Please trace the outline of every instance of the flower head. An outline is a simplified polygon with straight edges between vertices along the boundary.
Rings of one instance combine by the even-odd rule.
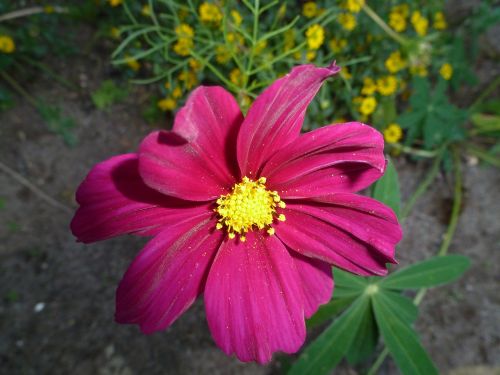
[[[447,63],[446,63],[442,65],[439,71],[440,75],[446,80],[450,80],[453,74],[453,68],[451,64]]]
[[[303,4],[302,13],[305,17],[310,18],[311,18],[315,17],[318,13],[318,9],[317,4],[313,1],[309,1]]]
[[[206,23],[210,23],[216,25],[218,25],[222,20],[223,16],[221,11],[217,5],[211,3],[205,2],[200,5],[199,10],[199,16],[201,21]]]
[[[15,50],[15,43],[13,39],[9,36],[5,35],[0,35],[0,52],[8,54],[13,53]]]
[[[364,6],[365,0],[345,0],[343,7],[349,11],[349,12],[356,13],[360,12],[363,6]]]
[[[388,75],[377,79],[377,88],[380,94],[386,96],[388,96],[394,93],[397,89],[397,79],[396,77],[392,75]]]
[[[333,287],[331,264],[362,276],[387,274],[386,263],[394,263],[394,248],[401,238],[401,230],[393,211],[377,201],[354,193],[367,187],[382,176],[386,165],[381,134],[372,127],[356,122],[326,126],[305,134],[300,131],[307,107],[326,79],[340,70],[334,63],[326,68],[305,65],[296,67],[287,75],[277,80],[255,100],[244,118],[235,99],[221,87],[197,87],[175,117],[173,131],[155,131],[143,140],[137,153],[116,156],[96,165],[79,187],[76,198],[80,206],[71,224],[72,231],[79,240],[88,243],[128,233],[152,237],[129,267],[117,289],[115,318],[119,322],[139,325],[144,334],[167,329],[201,294],[204,298],[208,325],[217,344],[227,354],[234,354],[242,361],[268,362],[276,351],[295,353],[305,340],[305,319],[331,298]]]
[[[394,123],[392,123],[385,128],[383,132],[384,138],[386,142],[392,144],[392,143],[396,143],[402,138],[403,134],[403,132],[401,128],[398,124]]]
[[[443,12],[436,12],[434,16],[434,23],[433,25],[436,30],[445,30],[447,27],[447,23],[444,15]]]
[[[320,48],[324,41],[325,32],[323,27],[321,25],[317,24],[313,24],[307,29],[305,33],[307,40],[307,42],[309,49],[314,50]]]
[[[411,22],[413,25],[415,30],[419,36],[425,36],[427,33],[428,24],[428,20],[418,11],[414,11],[412,14],[411,18]]]
[[[357,23],[356,18],[353,14],[349,13],[342,13],[341,15],[340,13],[338,20],[342,27],[343,28],[348,31],[351,31],[356,27]]]

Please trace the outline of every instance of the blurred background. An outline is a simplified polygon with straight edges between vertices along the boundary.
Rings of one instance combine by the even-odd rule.
[[[391,1],[385,2],[317,1],[261,2],[268,5],[259,21],[260,43],[244,34],[251,30],[252,16],[244,2],[204,2],[93,0],[51,2],[2,0],[0,4],[0,374],[281,374],[283,361],[277,360],[266,366],[244,364],[223,354],[215,345],[207,328],[202,301],[198,302],[167,331],[144,337],[137,327],[114,324],[114,292],[124,272],[146,239],[126,236],[91,245],[77,244],[68,227],[76,206],[74,191],[93,165],[113,155],[135,151],[141,139],[152,130],[171,127],[173,116],[192,88],[201,83],[223,85],[233,92],[244,110],[267,84],[288,71],[292,66],[310,62],[320,65],[335,60],[344,68],[342,76],[327,83],[311,106],[303,129],[312,129],[324,124],[355,120],[367,122],[382,131],[398,174],[402,202],[407,202],[435,164],[433,182],[416,202],[404,223],[405,236],[396,253],[401,266],[435,255],[447,230],[454,202],[453,159],[447,148],[451,143],[459,152],[462,176],[460,212],[449,252],[470,256],[472,265],[463,278],[449,286],[431,290],[422,302],[416,326],[424,345],[442,374],[500,374],[500,249],[499,148],[500,3],[493,1]],[[366,365],[342,362],[335,374],[364,374]],[[379,374],[400,373],[390,358],[381,365]],[[308,333],[311,340],[322,330],[319,326]],[[438,115],[426,112],[433,105]]]

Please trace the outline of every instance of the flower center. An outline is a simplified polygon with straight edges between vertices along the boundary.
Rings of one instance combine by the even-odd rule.
[[[240,235],[240,240],[244,242],[246,240],[245,233],[255,228],[259,230],[266,228],[269,235],[273,235],[275,230],[271,226],[275,218],[280,221],[285,221],[285,215],[276,213],[277,208],[285,208],[285,204],[276,191],[270,191],[265,188],[266,178],[262,177],[255,181],[251,180],[245,176],[240,183],[234,185],[230,194],[220,196],[216,202],[218,207],[214,210],[219,216],[216,228],[219,229],[226,227],[229,239],[234,239],[237,233]]]

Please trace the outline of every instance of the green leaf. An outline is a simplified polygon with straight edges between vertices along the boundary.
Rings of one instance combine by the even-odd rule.
[[[373,312],[371,306],[365,310],[365,314],[362,318],[355,337],[346,355],[348,362],[352,364],[358,364],[369,358],[374,351],[378,341],[379,334],[378,329]]]
[[[382,293],[375,293],[372,298],[373,307],[377,323],[385,343],[401,372],[405,375],[430,375],[439,374],[431,359],[421,344],[415,331],[405,322],[399,316],[397,310],[393,310],[392,306],[388,304]]]
[[[363,296],[358,299],[314,341],[307,347],[290,369],[288,375],[313,375],[330,374],[335,366],[337,365],[348,350],[357,332],[359,326],[369,306],[369,298]]]
[[[369,279],[365,277],[355,275],[351,273],[342,270],[338,268],[334,268],[334,277],[335,283],[334,298],[340,298],[357,297],[364,292],[369,283]]]
[[[374,199],[378,200],[387,205],[393,209],[397,216],[399,216],[400,210],[400,204],[401,200],[400,191],[400,187],[397,172],[392,161],[391,162],[390,158],[385,172],[382,178],[381,178],[375,183],[372,195]]]
[[[416,321],[418,314],[418,308],[411,299],[397,292],[381,289],[378,294],[380,294],[379,298],[382,298],[387,305],[394,311],[396,311],[399,317],[405,322],[411,325]]]
[[[102,82],[102,83],[98,90],[97,90],[91,95],[94,105],[99,109],[103,109],[107,108],[113,104],[121,101],[128,95],[128,91],[126,89],[118,87],[112,80],[106,80]]]
[[[307,320],[306,324],[308,329],[318,326],[331,319],[335,317],[350,305],[355,299],[355,297],[348,297],[344,298],[335,298],[320,307],[316,313],[309,319]]]
[[[414,289],[431,287],[449,283],[457,279],[467,270],[470,265],[470,261],[467,257],[460,255],[449,255],[445,256],[438,256],[404,268],[393,273],[380,281],[379,285],[384,288],[401,290],[402,289]]]

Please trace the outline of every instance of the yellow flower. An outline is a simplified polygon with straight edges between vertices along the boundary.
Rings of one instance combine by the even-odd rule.
[[[438,30],[443,30],[447,28],[447,23],[444,16],[443,12],[436,12],[434,16],[434,28]]]
[[[384,138],[387,143],[396,143],[402,138],[403,134],[401,127],[397,124],[395,123],[391,123],[385,128],[383,132]]]
[[[2,52],[8,54],[13,53],[15,50],[15,45],[14,41],[10,36],[4,35],[0,35],[0,52]]]
[[[369,77],[365,77],[363,80],[363,87],[361,91],[362,94],[367,96],[372,95],[376,92],[377,88],[377,86],[373,79]]]
[[[426,66],[422,65],[416,65],[410,67],[410,72],[412,75],[416,75],[421,77],[425,77],[429,74],[428,73]]]
[[[255,52],[256,54],[260,54],[267,46],[267,40],[263,40],[258,43],[257,44],[255,47]]]
[[[175,30],[176,35],[180,38],[193,38],[194,36],[194,32],[193,28],[189,25],[185,23],[182,23],[176,27]]]
[[[389,15],[389,24],[394,31],[399,32],[403,32],[406,28],[406,19],[401,13],[397,12],[391,12]]]
[[[343,50],[347,45],[347,40],[345,39],[340,39],[332,38],[329,42],[329,46],[331,50],[335,53],[337,53]]]
[[[113,7],[116,7],[122,4],[123,0],[108,0],[109,4]]]
[[[306,59],[307,61],[311,61],[315,59],[316,57],[316,51],[312,50],[310,50],[306,52]]]
[[[141,66],[139,62],[135,59],[130,57],[127,57],[125,61],[129,68],[133,70],[133,71],[137,71],[139,70]]]
[[[309,49],[314,50],[320,48],[324,41],[324,37],[325,33],[324,28],[318,24],[313,24],[307,29],[305,34],[307,38],[307,42]]]
[[[206,2],[202,3],[199,8],[199,12],[200,20],[203,22],[208,23],[219,24],[221,21],[223,17],[222,13],[218,7],[214,4]]]
[[[398,51],[394,51],[396,52],[391,53],[387,60],[385,61],[385,65],[388,70],[392,73],[396,73],[406,67],[406,63],[401,56],[401,53]]]
[[[233,19],[234,23],[236,26],[240,26],[243,20],[241,14],[236,10],[231,10],[230,14]]]
[[[231,59],[231,55],[229,50],[227,46],[225,45],[218,45],[216,48],[216,61],[220,64],[225,64]]]
[[[149,5],[147,4],[145,5],[143,5],[141,10],[141,14],[144,16],[150,16],[151,14],[151,9]]]
[[[181,56],[188,56],[193,46],[193,40],[190,38],[181,38],[174,44],[173,49],[175,53]]]
[[[309,1],[303,4],[302,13],[305,17],[310,18],[312,18],[316,16],[318,11],[317,4],[313,1]]]
[[[196,85],[198,81],[196,76],[193,72],[189,71],[184,71],[179,74],[178,79],[183,82],[184,82],[185,87],[189,90],[190,89]]]
[[[277,18],[280,19],[284,18],[285,17],[287,8],[286,7],[286,3],[283,3],[278,10],[277,14]]]
[[[119,39],[121,34],[121,33],[120,29],[116,27],[112,27],[110,30],[110,36],[114,39]]]
[[[169,97],[162,99],[157,102],[157,106],[158,106],[160,110],[165,111],[170,111],[175,109],[177,104],[175,100],[173,98]]]
[[[338,17],[339,22],[344,29],[348,31],[352,31],[356,26],[357,24],[356,19],[354,15],[350,13],[343,13]]]
[[[414,28],[418,35],[423,36],[427,35],[428,21],[425,17],[423,17],[419,11],[415,11],[412,14],[411,19],[411,23],[412,23]]]
[[[229,75],[230,81],[234,84],[240,87],[243,86],[243,76],[241,71],[237,68],[236,68],[232,70]]]
[[[453,68],[450,63],[446,63],[442,65],[439,71],[440,75],[446,80],[450,80],[453,74]]]
[[[55,12],[55,8],[51,5],[47,5],[43,7],[43,11],[48,14],[51,14]]]
[[[341,77],[345,79],[346,80],[348,80],[352,78],[352,74],[349,71],[347,67],[342,67],[342,70],[341,68],[340,73]]]
[[[190,67],[193,71],[197,71],[201,69],[202,68],[202,64],[197,60],[193,58],[190,58],[188,61],[188,63]]]
[[[375,98],[373,96],[369,96],[362,99],[359,107],[359,112],[364,115],[367,116],[374,112],[377,106],[377,102]]]
[[[237,33],[233,32],[229,32],[228,34],[227,32],[227,36],[226,40],[231,44],[234,44],[236,41],[236,44],[241,45],[245,44],[244,43],[244,39],[243,36]]]
[[[380,94],[386,96],[393,94],[397,89],[397,81],[396,77],[392,75],[387,75],[389,76],[382,77],[378,79],[377,80],[377,89]]]
[[[182,89],[180,87],[176,87],[172,92],[172,97],[178,99],[176,98],[180,98],[182,95]]]
[[[409,5],[407,4],[400,4],[402,5],[397,5],[392,8],[391,12],[397,13],[401,14],[404,18],[408,17],[409,13]]]
[[[344,4],[343,5],[344,8],[353,13],[357,13],[361,11],[362,7],[364,6],[365,0],[346,0]]]

